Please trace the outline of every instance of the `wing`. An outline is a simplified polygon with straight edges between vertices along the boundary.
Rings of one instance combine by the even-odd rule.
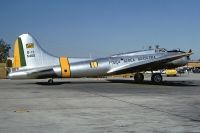
[[[137,72],[150,70],[154,70],[161,69],[165,68],[165,64],[174,60],[191,55],[191,53],[180,53],[182,54],[171,55],[167,55],[167,56],[154,59],[142,61],[135,63],[137,62],[133,63],[135,62],[132,63],[117,67],[113,68],[106,73],[111,74],[120,74],[124,73]]]

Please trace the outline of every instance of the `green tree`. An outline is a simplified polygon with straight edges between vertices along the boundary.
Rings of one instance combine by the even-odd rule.
[[[10,44],[7,44],[2,38],[0,41],[0,63],[5,63],[7,59],[8,56],[9,58],[9,50],[11,49]]]

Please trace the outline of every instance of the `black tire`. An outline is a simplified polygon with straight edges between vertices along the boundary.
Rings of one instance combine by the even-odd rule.
[[[163,79],[161,74],[160,73],[156,73],[151,76],[151,81],[156,84],[161,84]]]
[[[53,79],[49,79],[48,82],[48,84],[52,85],[53,83]]]
[[[136,73],[134,76],[134,78],[135,82],[140,83],[144,81],[144,75],[141,73]]]

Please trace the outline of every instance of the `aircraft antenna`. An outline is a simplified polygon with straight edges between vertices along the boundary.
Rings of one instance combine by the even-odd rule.
[[[92,58],[92,54],[90,52],[89,56],[91,60]]]

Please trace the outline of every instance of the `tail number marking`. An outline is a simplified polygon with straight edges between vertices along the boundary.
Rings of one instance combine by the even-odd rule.
[[[29,51],[28,49],[27,54],[28,59],[30,57],[35,57],[35,53],[34,50]]]

